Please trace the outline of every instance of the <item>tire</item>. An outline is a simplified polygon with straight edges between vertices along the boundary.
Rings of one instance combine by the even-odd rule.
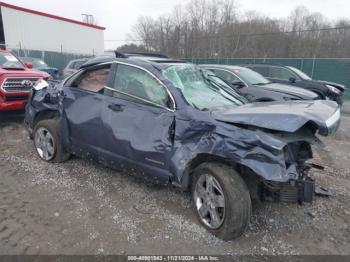
[[[58,163],[64,162],[70,158],[70,154],[64,148],[62,144],[59,132],[59,125],[57,119],[50,119],[46,120],[43,120],[37,123],[34,129],[33,133],[34,145],[39,156],[43,160],[47,162]],[[50,149],[48,155],[44,153],[49,147]],[[42,139],[40,141],[40,135],[42,135]],[[41,141],[45,140],[45,142]]]
[[[226,165],[218,163],[203,163],[194,170],[191,188],[192,196],[193,201],[198,220],[209,232],[226,241],[237,238],[243,234],[249,223],[252,207],[249,191],[244,181],[237,172],[230,167]],[[207,181],[210,176],[214,178],[213,182],[214,186],[213,194],[208,193]],[[213,213],[213,218],[219,218],[219,223],[214,223],[216,220],[211,218]],[[216,206],[221,206],[224,202],[224,208]],[[209,215],[204,216],[199,213],[208,214]],[[221,192],[224,197],[223,200],[221,196]],[[203,194],[206,194],[207,196],[203,198]],[[202,204],[205,202],[211,204]],[[206,188],[204,192],[203,192],[203,188]],[[217,212],[215,216],[213,212]]]

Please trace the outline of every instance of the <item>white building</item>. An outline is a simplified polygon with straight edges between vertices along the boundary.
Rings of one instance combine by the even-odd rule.
[[[4,44],[11,49],[33,50],[66,53],[85,55],[94,55],[103,54],[104,50],[104,27],[99,26],[61,17],[54,15],[41,12],[16,6],[2,2],[0,2],[0,43]]]

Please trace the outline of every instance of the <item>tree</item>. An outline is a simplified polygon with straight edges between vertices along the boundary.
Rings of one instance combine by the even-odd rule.
[[[286,19],[272,19],[255,12],[248,12],[240,16],[234,0],[191,0],[186,6],[182,5],[175,7],[173,13],[169,15],[163,15],[156,19],[148,17],[140,17],[133,29],[133,38],[141,40],[141,44],[147,51],[163,53],[176,58],[224,58],[243,57],[248,58],[283,57],[287,58],[294,57],[344,57],[350,55],[350,47],[349,42],[350,32],[349,28],[350,24],[348,20],[341,20],[334,22],[328,21],[321,13],[312,13],[303,6],[296,7]],[[332,27],[341,27],[344,29],[324,30]]]

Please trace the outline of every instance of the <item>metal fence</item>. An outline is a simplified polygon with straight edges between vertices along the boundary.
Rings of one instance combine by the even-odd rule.
[[[48,51],[28,50],[20,49],[11,49],[11,51],[15,53],[17,56],[22,57],[28,57],[39,58],[45,61],[49,66],[54,67],[60,69],[64,68],[68,63],[70,61],[74,59],[77,59],[85,57],[90,57],[86,55],[73,54],[69,53],[54,52]]]
[[[313,78],[313,79],[322,80],[339,83],[349,87],[345,95],[345,99],[350,100],[350,58],[338,59],[334,59],[330,58],[328,59],[292,58],[261,58],[257,59],[251,58],[252,59],[244,58],[227,58],[225,59],[221,58],[219,59],[186,59],[189,61],[199,64],[228,64],[232,65],[261,63],[265,63],[280,64],[292,66],[297,68],[303,71]]]
[[[185,60],[198,64],[230,64],[230,65],[267,63],[288,65],[293,66],[303,71],[314,79],[339,83],[349,87],[345,94],[345,99],[350,100],[350,58],[345,58],[341,59],[337,58],[322,59],[318,58],[313,59],[311,58],[220,58],[216,59],[200,58],[190,58]],[[42,59],[50,66],[60,69],[64,68],[70,60],[77,59],[90,56],[75,54],[45,51],[12,49],[12,51],[21,57],[33,57]]]

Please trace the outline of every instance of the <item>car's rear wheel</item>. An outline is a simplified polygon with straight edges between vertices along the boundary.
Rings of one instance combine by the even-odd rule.
[[[192,194],[194,204],[197,216],[201,224],[210,232],[220,238],[226,240],[230,240],[238,237],[242,235],[248,225],[251,213],[251,200],[249,192],[244,181],[235,170],[225,165],[217,163],[205,163],[196,168],[193,175]]]
[[[35,126],[33,134],[34,140],[34,144],[37,152],[40,158],[45,161],[58,163],[63,162],[69,159],[70,155],[63,147],[59,134],[58,121],[54,119],[45,120],[41,121]]]

